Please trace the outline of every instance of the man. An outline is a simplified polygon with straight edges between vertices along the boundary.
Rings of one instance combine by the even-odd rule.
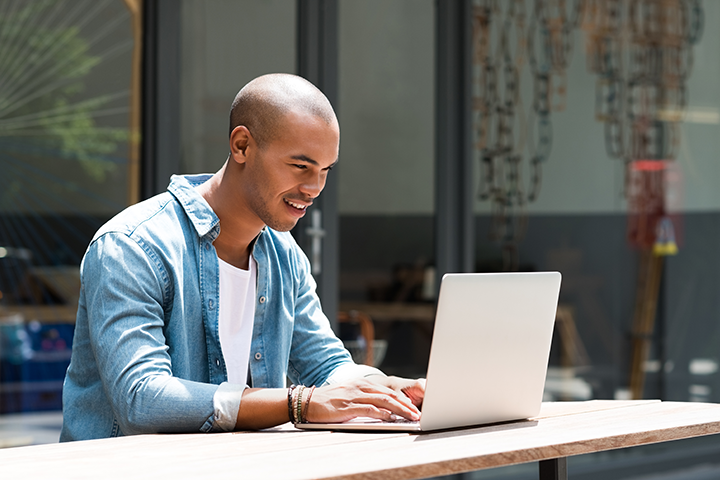
[[[417,420],[424,392],[424,382],[384,376],[378,369],[354,364],[321,311],[308,261],[288,232],[323,189],[329,171],[338,161],[339,127],[330,103],[316,87],[298,76],[277,74],[258,77],[243,88],[234,100],[230,118],[230,154],[222,169],[213,175],[174,176],[167,192],[126,209],[100,229],[94,237],[81,264],[82,284],[71,363],[65,380],[62,441],[156,432],[209,432],[270,427],[292,419],[310,421],[344,421],[360,415],[386,419],[394,415]],[[285,388],[285,378],[308,387]]]

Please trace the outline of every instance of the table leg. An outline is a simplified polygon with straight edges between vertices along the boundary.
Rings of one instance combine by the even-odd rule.
[[[568,480],[567,471],[567,458],[564,457],[541,461],[539,463],[539,480]]]

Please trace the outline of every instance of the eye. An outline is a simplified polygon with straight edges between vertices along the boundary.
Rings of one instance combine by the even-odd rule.
[[[306,170],[307,169],[307,165],[303,164],[293,164],[293,166],[297,168],[302,170]]]

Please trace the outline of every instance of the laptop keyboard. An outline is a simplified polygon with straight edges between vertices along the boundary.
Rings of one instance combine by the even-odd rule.
[[[419,421],[413,421],[397,415],[393,415],[390,420],[385,420],[368,417],[358,417],[343,423],[377,424],[407,424],[412,425],[419,424]]]

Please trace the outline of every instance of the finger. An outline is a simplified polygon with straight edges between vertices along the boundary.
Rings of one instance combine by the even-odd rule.
[[[424,390],[420,391],[416,391],[413,386],[407,389],[399,388],[391,391],[393,392],[389,395],[404,405],[411,410],[415,412],[419,413],[417,406],[422,403],[422,398],[424,395]]]
[[[366,416],[383,420],[390,420],[394,414],[410,420],[418,420],[420,415],[419,410],[411,403],[407,404],[408,400],[403,393],[399,395],[392,390],[383,388],[362,388],[358,385],[352,386],[330,386],[318,388],[313,396],[308,408],[307,419],[313,422],[343,422],[359,416]],[[401,397],[405,401],[399,401]]]
[[[358,399],[354,403],[369,404],[379,409],[388,411],[392,414],[398,415],[409,420],[419,420],[420,414],[419,410],[411,403],[409,405],[404,402],[398,401],[397,395],[372,394]]]
[[[414,405],[419,406],[421,405],[424,399],[425,389],[425,379],[419,379],[410,385],[403,388],[402,391],[412,402]]]
[[[373,383],[368,383],[370,384],[360,386],[360,390],[367,394],[379,394],[386,395],[402,405],[407,409],[416,414],[420,414],[413,399],[405,392],[398,388],[397,390],[389,387]]]
[[[364,410],[370,405],[375,409],[385,409],[383,413],[371,409],[372,418],[387,418],[393,413],[399,414],[403,412],[405,417],[412,416],[413,410],[417,411],[414,406],[404,404],[394,391],[384,388],[369,387],[362,385],[337,385],[317,388],[308,407],[308,418],[312,421],[344,421],[362,415]]]
[[[421,405],[424,398],[425,386],[425,379],[407,379],[399,377],[391,376],[389,377],[380,377],[382,378],[373,377],[372,383],[378,386],[383,386],[392,389],[400,394],[399,400],[409,405],[411,403],[416,407]],[[409,402],[405,402],[406,398],[409,399]]]
[[[384,421],[392,421],[395,415],[390,411],[371,404],[354,404],[348,411],[352,416],[352,418],[361,417],[366,417],[383,420]]]

